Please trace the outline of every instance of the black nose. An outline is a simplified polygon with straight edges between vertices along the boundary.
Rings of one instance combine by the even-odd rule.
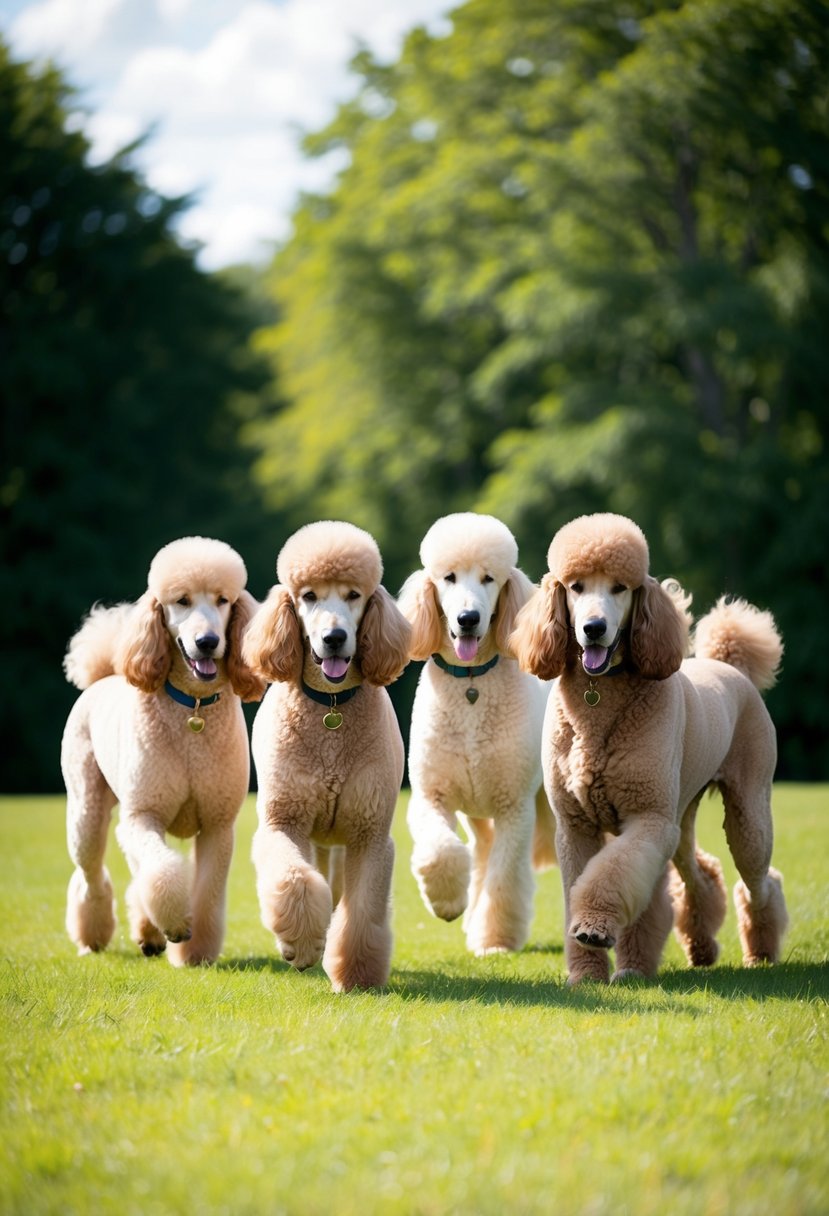
[[[333,628],[324,634],[322,639],[325,645],[331,650],[336,650],[340,648],[346,640],[347,636],[346,630],[339,628]]]
[[[594,618],[587,621],[583,624],[583,632],[588,640],[594,641],[606,634],[607,624],[604,618]]]
[[[197,647],[202,651],[207,652],[211,652],[215,650],[219,644],[220,638],[215,634],[211,632],[199,636],[195,639]]]
[[[457,620],[458,624],[462,630],[470,631],[477,627],[480,621],[480,612],[473,610],[464,610],[458,613]]]

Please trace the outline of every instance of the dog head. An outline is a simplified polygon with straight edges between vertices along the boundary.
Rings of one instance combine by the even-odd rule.
[[[393,682],[406,665],[410,628],[381,584],[382,563],[378,547],[369,533],[342,521],[320,521],[303,527],[286,542],[277,559],[277,583],[246,634],[243,652],[253,667],[268,680],[297,681],[304,671],[313,684],[333,689],[361,682],[383,685]]]
[[[448,515],[435,522],[424,537],[419,551],[424,568],[410,576],[401,591],[398,605],[413,627],[411,658],[423,660],[435,652],[446,651],[462,664],[470,664],[493,653],[507,653],[507,641],[517,614],[534,590],[531,582],[517,567],[518,547],[509,529],[495,517],[468,512]]]
[[[545,576],[538,592],[519,618],[511,642],[522,666],[547,680],[561,674],[567,666],[579,663],[587,676],[601,677],[623,660],[645,678],[664,679],[677,670],[687,650],[687,602],[680,589],[673,591],[648,574],[649,556],[646,539],[637,525],[627,518],[609,513],[581,517],[564,526],[554,537],[548,551],[549,574]]]
[[[210,685],[228,678],[235,693],[247,700],[259,700],[265,687],[244,664],[241,655],[241,636],[257,605],[245,588],[247,573],[241,557],[224,542],[201,537],[188,537],[171,542],[157,553],[150,566],[147,590],[127,617],[121,635],[120,667],[129,681],[145,691],[156,691],[174,668],[179,682],[196,695],[206,695]]]

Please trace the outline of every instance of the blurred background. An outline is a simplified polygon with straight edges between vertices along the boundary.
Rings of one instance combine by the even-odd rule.
[[[725,591],[774,612],[787,644],[781,681],[767,698],[780,735],[779,779],[829,780],[824,701],[829,685],[827,546],[829,531],[829,11],[825,0],[630,0],[469,0],[465,3],[304,0],[0,0],[0,526],[2,598],[1,792],[58,792],[61,728],[75,695],[60,667],[68,639],[92,603],[138,598],[153,554],[171,538],[196,533],[224,538],[243,554],[257,598],[275,581],[275,556],[292,529],[317,518],[349,518],[378,538],[392,593],[418,564],[419,539],[437,516],[460,509],[493,512],[516,532],[524,571],[538,580],[552,533],[575,514],[608,509],[634,517],[650,540],[652,573],[681,580],[700,615]],[[405,735],[419,663],[392,690]]]

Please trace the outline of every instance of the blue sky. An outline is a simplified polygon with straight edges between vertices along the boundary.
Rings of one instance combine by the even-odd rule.
[[[406,32],[420,24],[437,33],[450,29],[444,15],[459,2],[450,0],[0,0],[0,32],[17,58],[55,60],[78,91],[79,108],[72,121],[84,127],[92,145],[92,160],[101,161],[143,132],[153,132],[137,163],[152,187],[168,194],[195,192],[196,202],[181,221],[182,238],[202,243],[200,262],[207,270],[240,261],[260,261],[289,234],[291,212],[299,191],[326,188],[337,168],[337,160],[306,162],[298,149],[302,131],[320,128],[355,88],[346,66],[358,43],[366,43],[380,58],[395,58]]]

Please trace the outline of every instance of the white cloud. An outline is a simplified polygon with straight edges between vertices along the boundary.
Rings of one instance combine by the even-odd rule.
[[[198,192],[198,201],[181,222],[182,236],[206,242],[200,262],[210,269],[233,260],[260,258],[271,243],[286,236],[290,212],[299,189],[325,188],[334,164],[309,164],[299,153],[299,131],[320,128],[356,87],[346,67],[360,41],[384,59],[397,55],[404,34],[416,24],[429,24],[451,8],[451,0],[282,0],[180,0],[32,0],[11,24],[9,34],[15,52],[28,56],[53,56],[85,92],[93,109],[85,124],[95,160],[102,160],[151,127],[155,133],[141,153],[141,166],[151,186],[165,193]]]

